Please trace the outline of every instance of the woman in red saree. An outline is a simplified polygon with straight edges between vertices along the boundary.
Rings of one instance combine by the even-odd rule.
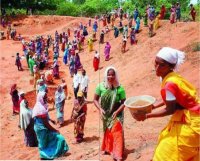
[[[99,69],[100,57],[98,52],[96,51],[95,50],[94,60],[93,58],[93,63],[94,71],[97,71]]]
[[[166,9],[164,5],[161,6],[160,15],[160,19],[164,19],[166,11]]]
[[[19,114],[20,110],[19,97],[18,93],[17,86],[16,84],[13,84],[11,88],[10,94],[12,98],[13,106],[13,115],[18,114]]]
[[[86,119],[87,111],[87,104],[89,103],[93,103],[93,101],[86,101],[84,97],[83,92],[79,91],[77,94],[77,99],[75,99],[74,104],[73,110],[72,111],[71,118],[74,122],[74,133],[76,140],[77,143],[81,143],[83,141],[84,131],[84,127]]]
[[[192,20],[195,21],[196,13],[195,9],[193,5],[194,4],[190,4],[190,13],[192,17]]]

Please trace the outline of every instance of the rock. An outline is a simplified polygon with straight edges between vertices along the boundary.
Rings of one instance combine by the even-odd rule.
[[[77,160],[82,160],[80,159],[84,156],[80,155],[75,158]]]

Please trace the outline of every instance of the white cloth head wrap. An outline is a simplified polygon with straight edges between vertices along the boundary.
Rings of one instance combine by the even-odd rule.
[[[95,57],[99,59],[100,57],[99,53],[97,51],[94,56]]]
[[[25,92],[24,91],[20,91],[19,94],[19,96],[24,95],[25,95]]]
[[[22,129],[26,130],[31,121],[32,115],[32,110],[26,107],[25,100],[23,100],[20,104],[20,125],[21,129]]]
[[[48,113],[48,107],[47,103],[45,103],[43,99],[46,93],[47,92],[40,91],[37,96],[37,100],[35,105],[33,109],[33,112],[32,117],[34,118],[36,116],[43,115]]]
[[[180,65],[184,62],[185,54],[185,53],[179,50],[168,47],[163,47],[157,54],[156,56],[166,61],[171,64],[174,64],[175,65],[175,69],[178,69],[179,65]]]
[[[115,88],[119,86],[120,84],[119,83],[117,71],[113,66],[110,66],[106,68],[104,75],[104,79],[105,87],[108,88],[112,88],[113,85]],[[107,75],[109,70],[111,69],[114,70],[115,74],[115,80],[113,84],[110,84],[108,81]]]

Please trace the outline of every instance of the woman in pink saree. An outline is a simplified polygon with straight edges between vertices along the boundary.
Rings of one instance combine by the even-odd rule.
[[[110,57],[110,52],[111,46],[109,42],[106,42],[106,45],[104,49],[105,61],[108,61]]]

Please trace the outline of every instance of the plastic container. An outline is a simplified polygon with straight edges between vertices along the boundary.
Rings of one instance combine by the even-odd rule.
[[[155,104],[156,99],[154,97],[147,95],[140,95],[142,96],[137,96],[131,97],[127,99],[126,100],[124,103],[125,106],[129,109],[132,114],[137,113],[151,113],[154,102]]]

